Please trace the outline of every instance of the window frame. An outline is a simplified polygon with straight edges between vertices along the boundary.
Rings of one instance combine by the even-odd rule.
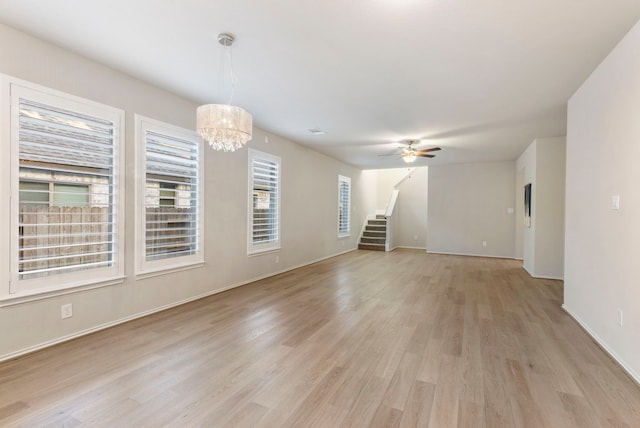
[[[5,272],[0,291],[0,302],[21,301],[47,297],[85,289],[122,283],[124,279],[125,241],[124,147],[125,137],[125,114],[124,110],[73,95],[6,75],[0,74],[0,111],[2,128],[0,138],[9,143],[10,147],[0,158],[3,174],[2,195],[10,195],[10,203],[4,204],[0,214],[2,222],[0,226],[9,238],[0,247]],[[19,279],[19,258],[20,246],[19,229],[20,181],[19,104],[21,98],[40,103],[82,115],[86,115],[109,121],[113,124],[113,184],[111,209],[113,237],[112,257],[110,266],[27,279]]]
[[[136,179],[135,194],[135,274],[137,279],[203,266],[205,254],[204,235],[205,229],[204,220],[204,153],[202,139],[193,131],[143,116],[136,113],[135,118],[135,175]],[[147,179],[146,160],[146,131],[196,143],[198,148],[197,194],[196,227],[198,234],[196,241],[196,253],[179,256],[162,258],[157,260],[147,260],[146,255],[146,183]],[[174,195],[178,193],[178,189],[173,189]]]
[[[337,218],[337,234],[338,238],[343,238],[351,236],[351,178],[343,175],[338,175],[338,195]],[[348,187],[348,193],[347,210],[348,214],[347,223],[347,227],[346,231],[341,230],[341,226],[340,209],[342,202],[343,204],[341,189],[341,183],[347,183]]]
[[[277,251],[281,249],[281,218],[282,214],[281,207],[281,201],[282,163],[280,157],[253,149],[248,149],[248,173],[247,234],[247,254],[250,256],[264,253]],[[253,164],[254,160],[260,160],[277,164],[278,168],[278,173],[276,187],[276,214],[277,218],[276,222],[277,240],[259,243],[254,243],[253,237],[254,203],[254,185]]]

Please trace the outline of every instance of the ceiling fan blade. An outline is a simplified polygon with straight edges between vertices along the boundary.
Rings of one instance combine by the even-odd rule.
[[[436,151],[440,151],[442,149],[439,147],[433,147],[435,148],[425,149],[418,150],[418,153],[424,153]]]
[[[422,154],[418,153],[420,154],[415,155],[419,157],[434,158],[435,156],[436,155],[426,154]]]

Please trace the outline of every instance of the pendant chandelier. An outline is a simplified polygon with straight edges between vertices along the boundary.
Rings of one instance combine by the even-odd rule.
[[[231,105],[235,87],[235,77],[233,73],[231,53],[231,47],[235,37],[228,33],[220,33],[217,41],[222,45],[225,52],[221,62],[221,80],[223,84],[227,73],[225,65],[228,61],[231,90],[228,104],[210,104],[202,105],[197,108],[197,132],[213,149],[219,151],[232,152],[243,147],[252,137],[252,115],[240,107]]]

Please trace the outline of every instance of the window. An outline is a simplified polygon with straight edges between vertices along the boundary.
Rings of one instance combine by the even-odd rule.
[[[137,209],[136,270],[137,275],[183,268],[200,264],[204,262],[202,215],[203,206],[201,173],[202,169],[201,150],[201,141],[194,132],[141,116],[136,115],[136,151],[138,176],[136,192]]]
[[[248,250],[249,254],[275,250],[280,248],[280,168],[281,162],[279,157],[249,149],[249,175]]]
[[[350,235],[350,222],[351,178],[340,175],[338,177],[338,237],[345,237]]]
[[[20,180],[19,185],[19,196],[20,204],[25,205],[30,205],[39,204],[43,206],[70,207],[86,207],[90,206],[90,185],[85,185],[69,184],[49,182],[33,182],[25,180]]]
[[[2,136],[10,142],[10,180],[12,184],[12,202],[9,208],[10,226],[10,273],[9,298],[59,290],[86,285],[121,281],[123,276],[123,204],[122,181],[120,175],[124,111],[3,76],[2,87],[10,95],[3,99],[3,110],[10,106],[9,118],[10,125]]]

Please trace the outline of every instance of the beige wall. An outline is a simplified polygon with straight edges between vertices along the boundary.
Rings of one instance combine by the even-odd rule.
[[[532,214],[530,227],[525,226],[522,220],[522,216],[516,218],[516,233],[522,235],[523,251],[523,266],[531,276],[542,278],[563,279],[564,251],[565,157],[566,137],[542,138],[534,140],[516,162],[517,177],[523,177],[523,184],[532,183]],[[522,208],[523,202],[523,189],[516,189],[517,195],[517,207]]]
[[[0,72],[58,90],[124,109],[126,113],[126,201],[125,282],[121,284],[0,308],[0,359],[85,332],[231,287],[355,248],[360,228],[367,213],[375,210],[375,198],[370,189],[375,186],[369,174],[255,127],[250,147],[282,157],[282,248],[279,252],[249,257],[246,253],[247,222],[247,150],[222,154],[205,147],[205,250],[206,262],[204,267],[141,280],[135,280],[133,260],[134,238],[134,113],[190,129],[195,127],[195,103],[7,27],[0,25]],[[337,239],[338,173],[352,178],[352,232],[349,238]],[[7,232],[8,171],[2,171],[2,218],[3,236]],[[0,247],[1,287],[8,287],[8,245]],[[73,303],[73,318],[60,320],[60,305]],[[5,157],[9,141],[3,141],[3,151]]]
[[[397,206],[398,211],[397,214],[400,225],[396,234],[395,244],[400,247],[426,249],[426,242],[428,222],[428,167],[417,168],[404,180],[398,186],[399,194]]]
[[[532,183],[531,197],[532,201],[531,210],[532,213],[529,226],[524,224],[524,189],[516,189],[519,198],[515,201],[521,216],[516,217],[517,233],[522,234],[522,242],[523,250],[522,254],[523,262],[523,268],[531,274],[534,272],[535,260],[535,235],[537,216],[535,214],[537,207],[536,196],[538,189],[536,182],[536,169],[537,141],[534,140],[521,155],[516,162],[516,172],[523,178],[522,186]]]
[[[391,231],[390,249],[398,247],[426,249],[427,219],[428,171],[428,167],[416,167],[414,168],[401,168],[374,170],[370,171],[375,177],[377,200],[376,211],[385,211],[394,188],[399,189],[399,195],[390,225]]]
[[[386,211],[389,201],[395,186],[397,184],[412,171],[413,168],[395,168],[391,169],[386,169],[374,170],[376,177],[376,186],[377,196],[376,211]]]
[[[640,125],[640,22],[628,34],[569,100],[568,111],[566,195],[565,270],[565,297],[564,308],[580,322],[602,346],[606,349],[640,382],[640,275],[638,265],[640,250],[640,198],[638,187],[640,180]],[[611,210],[612,195],[620,195],[620,210]],[[623,312],[623,325],[619,325],[619,311]]]
[[[515,233],[514,213],[508,213],[508,208],[514,208],[515,188],[515,163],[512,161],[498,162],[459,164],[429,167],[428,219],[427,252],[503,257],[514,258]],[[488,244],[485,248],[482,244],[483,240]]]
[[[523,205],[524,197],[524,172],[518,171],[517,169],[516,174],[515,201],[515,246],[514,257],[520,260],[524,260],[524,220],[524,203]]]
[[[534,276],[541,278],[564,279],[564,235],[565,213],[565,188],[566,138],[562,137],[537,139],[537,165],[536,183],[539,190],[536,194],[536,238]]]

